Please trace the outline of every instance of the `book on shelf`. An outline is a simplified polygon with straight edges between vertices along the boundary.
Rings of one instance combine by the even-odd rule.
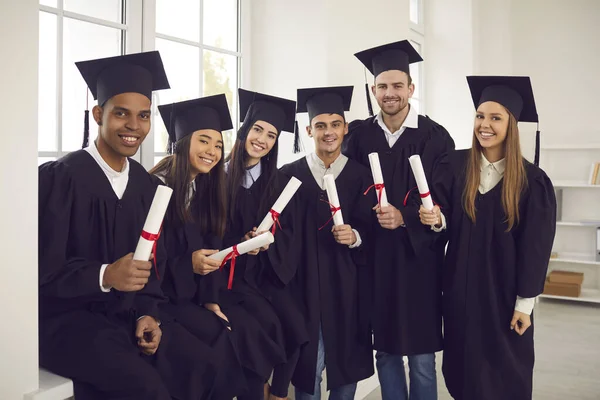
[[[590,172],[589,183],[591,185],[596,185],[600,184],[600,162],[595,162],[597,163],[592,164]]]

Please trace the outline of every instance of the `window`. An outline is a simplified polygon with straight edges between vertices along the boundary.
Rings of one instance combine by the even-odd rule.
[[[411,44],[421,56],[425,55],[423,49],[425,41],[424,16],[423,7],[424,0],[410,0],[410,32],[409,39]],[[412,106],[416,109],[419,114],[425,114],[424,99],[424,69],[422,61],[421,63],[410,64],[410,74],[413,80],[415,86],[415,90],[410,102]]]
[[[225,93],[229,104],[234,126],[237,126],[237,89],[239,85],[239,72],[241,60],[239,37],[239,9],[238,0],[180,0],[177,8],[173,7],[172,0],[156,0],[156,49],[161,52],[171,86],[170,90],[157,92],[155,104],[165,104],[199,97]],[[166,129],[158,112],[154,112],[153,122],[154,130],[154,162],[159,161],[165,155],[168,138]],[[224,132],[224,138],[226,153],[233,145],[234,131]]]
[[[83,136],[83,118],[87,103],[92,107],[94,103],[74,63],[82,60],[119,55],[131,48],[131,52],[140,50],[140,46],[133,48],[127,46],[130,31],[137,28],[126,17],[129,10],[133,10],[136,1],[130,1],[129,8],[124,0],[106,0],[101,2],[86,0],[42,0],[40,5],[39,22],[39,115],[38,150],[40,163],[57,158],[71,151],[81,148]],[[90,135],[94,138],[97,125],[90,117]]]
[[[176,8],[170,0],[40,0],[39,31],[39,108],[38,163],[56,159],[67,153],[81,148],[83,136],[83,119],[87,103],[91,109],[95,103],[74,63],[83,60],[154,50],[160,51],[171,86],[170,90],[154,92],[153,127],[136,158],[148,168],[165,155],[167,134],[157,109],[157,105],[225,92],[229,103],[235,127],[237,120],[237,88],[239,84],[242,55],[240,41],[240,6],[238,0],[178,0]],[[231,148],[234,132],[224,132],[226,150]],[[90,117],[90,138],[96,138],[97,124]]]

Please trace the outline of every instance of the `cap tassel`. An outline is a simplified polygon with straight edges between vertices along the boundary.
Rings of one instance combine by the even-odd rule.
[[[296,154],[300,152],[301,150],[299,133],[299,129],[297,121],[295,121],[294,124],[294,140],[293,153]]]
[[[536,132],[535,147],[534,165],[537,166],[539,166],[540,151],[540,136],[539,123],[538,123]]]
[[[365,88],[367,104],[369,115],[370,116],[372,117],[374,114],[371,100],[369,90],[369,84],[367,83],[365,83]]]
[[[369,90],[369,86],[366,73],[366,68],[363,69],[365,81],[365,89],[367,104],[369,115],[371,118],[374,114],[371,99]]]
[[[83,138],[82,149],[88,147],[89,145],[89,119],[88,94],[86,91],[86,109],[84,112],[84,123]]]
[[[167,150],[167,154],[172,155],[175,153],[175,140],[173,140],[171,136],[171,132],[173,132],[173,128],[175,115],[175,107],[174,102],[171,107],[169,122],[168,133]]]

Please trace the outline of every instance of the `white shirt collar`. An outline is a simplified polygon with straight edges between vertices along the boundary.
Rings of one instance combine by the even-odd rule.
[[[253,185],[256,180],[258,180],[262,173],[262,163],[260,160],[259,163],[247,169],[246,170],[243,178],[242,185],[244,188],[249,189]],[[229,164],[231,162],[227,161],[224,166],[226,174],[228,172]]]
[[[503,175],[505,170],[506,164],[506,159],[504,158],[496,162],[492,163],[488,161],[483,153],[481,153],[482,159],[481,157],[480,169],[482,170],[486,168],[491,166],[498,174]]]
[[[396,132],[392,132],[388,129],[383,120],[383,116],[381,111],[377,114],[376,119],[377,122],[380,126],[386,133],[394,135],[398,133],[402,133],[406,128],[410,128],[417,129],[418,127],[418,114],[415,108],[409,105],[409,110],[407,115],[403,123],[400,128]]]
[[[128,175],[129,171],[129,160],[125,157],[125,164],[121,172],[116,171],[107,164],[100,154],[97,148],[95,141],[92,141],[90,145],[86,148],[84,150],[88,152],[94,159],[98,164],[106,175],[110,178],[118,178],[124,175]]]
[[[327,168],[322,160],[318,157],[316,153],[309,153],[306,157],[307,162],[310,170],[315,180],[320,188],[324,190],[323,178],[325,174],[332,174],[336,178],[338,177],[344,168],[348,160],[346,156],[340,153],[337,159]]]
[[[341,153],[331,164],[329,168],[326,167],[323,161],[319,158],[317,154],[313,152],[307,155],[307,160],[311,166],[312,165],[317,166],[324,170],[331,169],[337,169],[342,162],[345,166],[346,160],[347,162],[347,157]]]

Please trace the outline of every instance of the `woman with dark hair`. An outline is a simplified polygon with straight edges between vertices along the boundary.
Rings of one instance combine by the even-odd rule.
[[[287,181],[277,169],[278,138],[282,131],[294,132],[295,105],[293,101],[239,89],[240,113],[243,122],[227,163],[227,188],[229,206],[226,245],[232,245],[260,234],[256,228],[282,191]],[[272,338],[284,348],[287,356],[287,362],[275,368],[269,397],[273,400],[287,398],[288,387],[297,362],[300,346],[308,340],[303,317],[286,288],[287,284],[295,274],[297,257],[293,255],[300,247],[294,243],[294,198],[274,225],[275,239],[274,244],[237,259],[232,289],[232,294],[247,311],[255,317]],[[297,152],[298,140],[296,135],[295,146]]]
[[[233,128],[225,96],[218,95],[158,107],[169,134],[169,156],[162,160],[150,172],[174,190],[163,230],[168,257],[167,270],[163,279],[162,287],[169,300],[163,307],[164,311],[178,321],[190,332],[212,346],[217,367],[217,390],[212,397],[216,399],[232,399],[235,395],[239,399],[257,400],[263,397],[264,370],[252,368],[257,357],[265,366],[268,371],[285,359],[283,352],[244,309],[238,306],[231,306],[225,315],[219,305],[219,292],[223,285],[224,273],[218,270],[221,263],[208,257],[223,247],[222,241],[226,226],[226,205],[222,131]]]
[[[535,297],[542,293],[555,232],[556,216],[556,201],[552,182],[538,166],[539,137],[537,138],[535,165],[524,159],[521,152],[518,122],[539,122],[529,77],[504,77],[476,76],[468,79],[476,110],[472,148],[452,153],[438,165],[433,174],[432,195],[442,205],[430,211],[420,207],[421,223],[439,228],[445,226],[446,216],[449,241],[443,272],[443,297],[444,343],[443,372],[449,392],[456,399],[507,399],[522,400],[531,399],[534,358],[532,314]]]

